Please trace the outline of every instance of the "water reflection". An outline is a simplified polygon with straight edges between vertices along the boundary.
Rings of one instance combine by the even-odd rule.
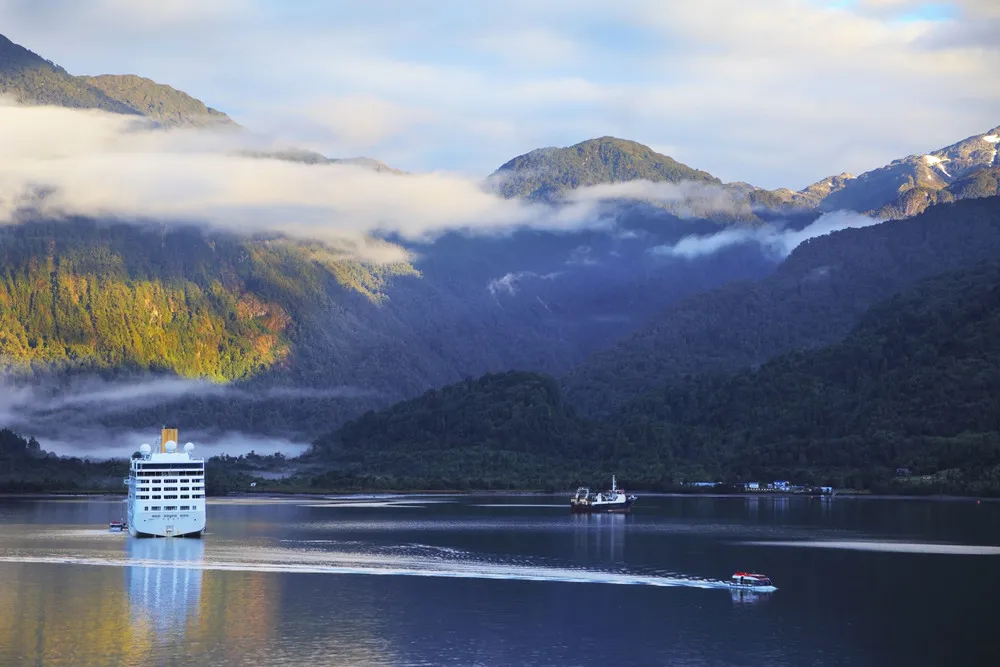
[[[741,589],[730,589],[733,604],[737,606],[758,605],[756,604],[765,603],[770,600],[772,594],[765,592],[756,592],[751,590]]]
[[[205,545],[203,540],[176,538],[146,539],[131,538],[126,540],[125,549],[130,561],[141,563],[125,568],[125,582],[133,623],[138,627],[147,627],[160,636],[183,633],[190,624],[197,624],[202,585]]]
[[[620,562],[624,560],[624,542],[628,516],[624,514],[609,514],[571,514],[574,528],[574,555],[577,559],[590,561],[595,560],[601,561]]]
[[[80,569],[66,566],[5,563],[0,569],[0,605],[5,611],[0,617],[0,665],[71,665],[86,667],[91,665],[127,663],[130,656],[141,654],[141,647],[133,643],[133,637],[121,631],[128,626],[128,608],[121,590],[121,573],[112,568],[97,568],[87,571],[87,576],[81,576]]]
[[[786,495],[750,495],[743,498],[747,516],[753,519],[758,519],[762,516],[771,519],[787,517],[791,506],[792,499]]]

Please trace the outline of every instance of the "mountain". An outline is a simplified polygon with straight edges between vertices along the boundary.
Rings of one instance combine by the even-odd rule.
[[[869,306],[933,274],[964,267],[1000,254],[1000,198],[992,197],[934,206],[918,216],[859,229],[847,229],[807,241],[794,250],[775,272],[758,282],[736,282],[687,299],[662,313],[652,325],[608,349],[596,353],[566,376],[562,382],[569,400],[587,413],[604,414],[635,397],[692,374],[728,372],[760,364],[784,352],[832,344],[847,334]]]
[[[930,484],[906,482],[906,490],[955,490],[1000,492],[1000,403],[994,399],[1000,389],[1000,264],[996,259],[959,271],[940,274],[870,308],[844,341],[825,348],[782,355],[758,369],[726,377],[696,377],[626,405],[613,419],[617,428],[637,451],[665,451],[674,466],[703,466],[708,472],[738,478],[785,478],[832,481],[836,484],[891,487],[896,468],[907,468],[919,475],[934,475]]]
[[[504,196],[557,201],[575,188],[637,180],[674,183],[688,182],[674,200],[658,203],[670,212],[693,215],[726,223],[759,223],[776,215],[799,215],[804,211],[827,212],[846,209],[885,219],[899,219],[918,214],[933,204],[989,195],[995,188],[984,181],[995,182],[1000,162],[997,152],[1000,136],[1000,127],[924,155],[912,155],[856,176],[846,173],[828,177],[796,192],[786,188],[768,190],[743,182],[723,183],[709,173],[694,169],[635,142],[609,137],[588,140],[566,148],[540,148],[506,162],[486,180],[490,188]],[[698,187],[717,186],[720,190],[699,192]]]
[[[138,114],[135,109],[120,101],[110,97],[103,91],[81,78],[72,76],[60,67],[0,35],[0,93],[11,96],[19,103],[28,104],[54,105],[79,108],[94,108],[117,113]]]
[[[997,155],[997,143],[1000,139],[1000,126],[983,134],[969,137],[952,145],[924,155],[913,155],[896,160],[885,166],[862,174],[855,179],[847,180],[840,189],[833,191],[819,203],[822,210],[847,209],[860,211],[878,211],[888,205],[892,205],[902,196],[917,192],[927,200],[927,205],[935,202],[934,193],[944,190],[952,183],[980,169],[1000,165]],[[915,213],[912,205],[908,210]]]
[[[520,229],[494,236],[454,232],[426,242],[386,235],[381,241],[409,252],[411,259],[386,265],[361,261],[346,248],[270,235],[240,236],[173,224],[83,219],[56,221],[39,218],[0,227],[0,356],[17,408],[0,405],[0,418],[34,436],[71,437],[87,428],[146,429],[170,421],[195,429],[313,438],[365,413],[466,378],[515,369],[562,376],[569,402],[589,415],[606,413],[689,373],[738,371],[792,350],[818,347],[843,339],[870,305],[930,274],[970,264],[997,251],[994,200],[935,206],[908,222],[840,233],[806,242],[785,261],[752,239],[688,257],[664,252],[681,241],[726,231],[738,236],[766,220],[779,221],[769,233],[800,229],[815,220],[822,202],[859,180],[846,175],[822,181],[799,193],[763,191],[747,184],[728,184],[633,142],[606,137],[568,147],[537,150],[503,164],[488,182],[505,196],[543,200],[557,207],[572,188],[642,179],[662,183],[665,191],[721,203],[725,216],[680,201],[683,211],[645,201],[605,201],[603,228],[550,231]],[[0,82],[24,101],[148,115],[167,125],[229,121],[188,95],[139,77],[76,77],[5,39],[0,44]],[[963,165],[939,192],[957,198],[995,193],[997,176],[970,142],[947,158]],[[306,150],[255,152],[254,157],[320,164],[346,162],[393,174],[398,171],[369,158],[332,159]]]
[[[133,75],[72,76],[62,68],[0,35],[0,93],[13,96],[16,101],[23,104],[52,105],[79,108],[93,108],[116,113],[140,115],[156,119],[166,125],[186,125],[191,126],[224,125],[238,126],[225,114],[206,106],[203,102],[173,88]]]
[[[508,372],[465,381],[363,416],[319,439],[305,460],[328,470],[310,481],[321,488],[569,488],[579,480],[599,480],[614,473],[629,487],[668,489],[684,479],[791,479],[801,483],[907,492],[936,491],[1000,494],[1000,403],[993,398],[1000,390],[1000,263],[993,261],[935,276],[867,309],[845,340],[822,348],[783,355],[757,369],[722,375],[692,377],[625,405],[603,422],[580,417],[567,405],[553,379],[537,374]],[[896,468],[909,468],[919,477],[896,480]]]
[[[802,209],[823,212],[849,210],[867,214],[882,219],[900,219],[918,214],[934,204],[990,195],[996,192],[995,180],[1000,159],[997,155],[997,147],[1000,142],[1000,126],[982,134],[971,136],[959,142],[924,155],[913,155],[895,160],[887,165],[863,173],[856,177],[848,173],[827,177],[798,191],[783,188],[767,190],[744,183],[727,183],[724,187],[746,201],[758,212],[763,208],[784,214]]]
[[[337,248],[274,236],[251,238],[181,226],[95,221],[34,221],[0,227],[0,356],[18,387],[36,392],[37,398],[20,407],[22,428],[39,437],[87,427],[146,428],[171,420],[191,429],[235,430],[311,437],[363,412],[469,376],[515,368],[560,373],[646,323],[656,312],[699,290],[717,286],[730,278],[762,277],[774,261],[754,247],[735,248],[702,262],[669,262],[647,251],[658,244],[674,242],[687,233],[714,230],[714,224],[675,220],[662,213],[654,232],[618,237],[605,231],[549,232],[523,230],[501,238],[449,234],[433,243],[408,245],[415,259],[391,264],[368,264]],[[94,404],[85,374],[97,375],[130,395],[129,400]],[[222,383],[158,394],[162,381],[176,376]]]
[[[579,419],[560,398],[558,385],[552,378],[532,373],[511,372],[487,375],[431,391],[377,413],[370,412],[343,426],[338,432],[320,438],[307,459],[329,469],[332,462],[336,469],[320,476],[316,483],[328,488],[350,485],[353,477],[380,478],[392,488],[505,488],[515,484],[520,488],[545,488],[577,477],[599,447],[600,425]]]
[[[695,181],[700,183],[721,185],[721,181],[709,173],[689,167],[636,142],[612,137],[600,137],[563,148],[540,148],[514,158],[500,166],[488,179],[491,186],[504,197],[523,197],[531,199],[555,199],[569,190],[581,187],[607,183],[615,183],[642,179],[654,182],[668,182]]]
[[[113,99],[127,106],[142,115],[153,118],[169,126],[193,126],[236,125],[226,114],[207,106],[202,102],[179,90],[136,75],[101,75],[77,78]]]
[[[913,155],[893,161],[887,165],[861,174],[855,178],[845,174],[822,182],[831,181],[827,192],[817,191],[813,185],[801,194],[805,198],[810,188],[823,196],[815,203],[819,209],[825,211],[844,209],[870,213],[882,218],[897,219],[917,214],[934,204],[983,195],[963,187],[965,181],[983,170],[995,170],[1000,164],[997,148],[1000,143],[1000,126],[981,134],[975,135],[951,145],[923,155]]]

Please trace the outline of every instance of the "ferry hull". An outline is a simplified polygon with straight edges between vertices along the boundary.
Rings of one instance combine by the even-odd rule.
[[[731,590],[735,591],[740,590],[745,591],[749,591],[757,593],[769,593],[778,590],[774,585],[763,585],[741,584],[730,583],[729,585]]]
[[[571,503],[571,513],[593,514],[594,513],[630,513],[634,500],[628,500],[621,503]]]

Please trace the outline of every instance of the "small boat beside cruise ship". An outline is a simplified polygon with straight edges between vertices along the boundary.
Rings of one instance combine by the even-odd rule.
[[[602,513],[606,512],[617,513],[629,513],[633,504],[638,497],[633,494],[626,494],[624,490],[618,488],[615,477],[613,475],[611,490],[603,492],[592,493],[588,487],[580,487],[570,502],[571,513]]]
[[[771,592],[777,590],[768,577],[762,574],[745,572],[735,572],[729,582],[729,586],[734,589],[739,589],[748,590],[756,592]]]
[[[203,458],[193,456],[194,443],[188,443],[178,452],[178,429],[162,428],[159,449],[154,452],[149,444],[143,444],[131,458],[128,478],[124,480],[129,489],[125,502],[125,526],[132,537],[201,537],[206,525],[205,476],[205,463]]]

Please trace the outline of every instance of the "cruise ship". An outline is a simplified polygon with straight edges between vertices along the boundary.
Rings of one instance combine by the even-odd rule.
[[[128,487],[125,512],[128,531],[134,537],[201,537],[206,525],[205,486],[205,464],[203,458],[193,456],[194,444],[186,443],[182,451],[178,451],[178,429],[162,428],[158,451],[154,451],[149,444],[143,444],[130,460],[129,476],[125,481]]]

